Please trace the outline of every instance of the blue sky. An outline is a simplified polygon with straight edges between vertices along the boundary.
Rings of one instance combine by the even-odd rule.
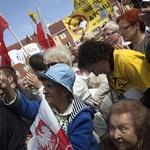
[[[36,4],[37,4],[43,16],[46,23],[46,24],[53,23],[56,21],[60,20],[70,15],[72,15],[71,14],[73,10],[73,0],[0,0],[0,12],[8,23],[15,34],[19,40],[25,39],[26,35],[32,35],[36,27],[34,23],[29,16],[26,11],[31,11],[36,13],[35,3]],[[4,32],[4,39],[6,46],[8,46],[17,43],[17,41],[8,28]]]

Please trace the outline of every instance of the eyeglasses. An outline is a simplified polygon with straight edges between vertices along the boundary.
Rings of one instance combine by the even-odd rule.
[[[61,62],[53,62],[46,64],[47,68],[46,68],[45,72],[52,66],[56,65],[57,64]]]
[[[46,73],[48,69],[52,66],[56,65],[58,63],[56,62],[52,62],[47,64],[46,65],[46,69],[42,72],[45,73]],[[40,72],[41,74],[41,71],[37,71],[35,72],[38,77]]]
[[[125,30],[131,26],[133,25],[131,24],[125,27],[120,28],[119,31],[120,32],[124,32]]]
[[[105,38],[106,38],[107,35],[107,37],[111,36],[117,32],[118,31],[112,31],[114,32],[103,34],[102,37]]]

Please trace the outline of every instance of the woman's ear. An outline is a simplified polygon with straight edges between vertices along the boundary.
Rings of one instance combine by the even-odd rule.
[[[138,21],[135,25],[136,29],[140,29],[140,25]]]

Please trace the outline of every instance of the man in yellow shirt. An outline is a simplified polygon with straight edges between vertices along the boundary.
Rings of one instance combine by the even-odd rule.
[[[142,53],[131,50],[126,49],[122,50],[114,50],[113,46],[109,44],[102,41],[97,41],[94,39],[90,39],[82,44],[79,48],[78,53],[78,66],[80,69],[84,69],[88,71],[88,72],[92,72],[96,75],[98,75],[102,73],[107,74],[109,82],[117,94],[120,99],[131,98],[136,99],[142,101],[143,104],[149,108],[150,108],[150,99],[149,101],[150,93],[150,82],[149,78],[150,74],[150,65],[147,61],[145,57]]]

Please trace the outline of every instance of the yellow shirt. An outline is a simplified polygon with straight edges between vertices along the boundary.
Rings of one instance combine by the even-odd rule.
[[[145,55],[140,52],[137,52],[133,50],[129,50],[125,49],[126,50],[115,50],[113,55],[114,57],[114,68],[112,72],[109,76],[109,79],[110,83],[116,92],[118,96],[120,96],[126,92],[133,87],[134,87],[140,91],[142,93],[144,93],[149,87],[150,89],[150,65],[146,60]]]

